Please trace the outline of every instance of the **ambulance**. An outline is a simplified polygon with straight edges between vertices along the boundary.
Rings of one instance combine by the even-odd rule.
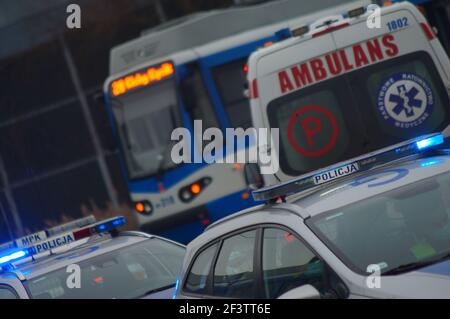
[[[294,177],[422,135],[441,131],[446,138],[450,135],[450,61],[433,29],[415,6],[407,2],[397,4],[381,7],[370,5],[316,20],[303,19],[304,24],[293,26],[288,30],[286,39],[256,51],[250,57],[248,63],[248,93],[250,100],[252,118],[255,128],[279,129],[278,141],[272,137],[271,144],[264,148],[265,153],[277,159],[279,168],[274,174],[264,174],[261,179],[266,186],[289,180]],[[256,170],[246,168],[247,177]]]

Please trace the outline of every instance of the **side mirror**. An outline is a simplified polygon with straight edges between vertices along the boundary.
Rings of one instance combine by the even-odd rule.
[[[259,165],[256,163],[247,163],[244,168],[244,172],[245,178],[246,183],[251,190],[260,189],[263,185],[263,179],[261,174],[260,171]]]
[[[307,284],[293,289],[286,292],[277,298],[280,299],[320,299],[320,294],[318,290],[314,287],[311,285]]]

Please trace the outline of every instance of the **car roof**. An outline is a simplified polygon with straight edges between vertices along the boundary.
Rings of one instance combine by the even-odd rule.
[[[292,196],[290,202],[303,208],[311,216],[347,205],[351,203],[375,196],[384,192],[417,182],[426,178],[448,172],[450,171],[450,155],[437,155],[435,156],[418,158],[399,161],[365,172],[346,178],[337,181],[315,191],[306,196]]]
[[[450,155],[442,154],[439,155],[405,159],[364,172],[342,178],[338,180],[307,191],[292,195],[286,199],[287,204],[275,204],[271,203],[263,206],[258,206],[232,214],[210,225],[205,232],[194,240],[189,246],[197,246],[206,240],[212,240],[211,234],[222,234],[229,230],[228,222],[266,213],[271,214],[285,214],[289,212],[296,215],[301,219],[335,209],[385,192],[403,186],[437,175],[450,171]]]
[[[136,233],[131,234],[123,233],[118,236],[112,237],[108,234],[102,234],[77,241],[69,245],[61,247],[55,254],[39,258],[35,260],[29,260],[16,264],[12,270],[0,274],[0,279],[3,274],[7,276],[14,272],[21,280],[26,280],[31,279],[78,262],[128,246],[154,238],[158,238],[144,233],[140,234]]]

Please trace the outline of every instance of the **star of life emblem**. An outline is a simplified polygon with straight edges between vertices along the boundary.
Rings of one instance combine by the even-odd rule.
[[[416,127],[424,123],[432,113],[434,101],[433,92],[428,84],[424,79],[417,75],[412,73],[400,73],[392,76],[384,82],[379,91],[377,101],[378,109],[384,120],[398,128],[406,129]]]

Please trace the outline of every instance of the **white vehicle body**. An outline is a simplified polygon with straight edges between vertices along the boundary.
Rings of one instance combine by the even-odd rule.
[[[343,94],[337,86],[343,84],[348,91],[347,97],[355,106],[354,110],[373,109],[363,125],[385,125],[395,138],[389,144],[432,131],[442,131],[447,138],[450,134],[448,116],[450,109],[448,102],[450,82],[450,61],[442,46],[423,16],[416,7],[408,2],[380,8],[380,27],[369,28],[367,22],[375,12],[368,10],[361,15],[352,17],[339,11],[333,16],[323,18],[315,22],[296,26],[298,31],[306,25],[308,30],[298,37],[293,30],[293,37],[257,51],[249,57],[249,91],[253,124],[257,128],[280,128],[280,143],[278,153],[281,163],[280,170],[275,175],[264,175],[265,185],[271,185],[291,179],[309,170],[316,169],[355,155],[332,154],[328,160],[322,160],[324,154],[334,153],[333,147],[342,150],[350,144],[356,144],[359,133],[341,127],[339,123],[347,121],[347,127],[361,125],[357,115],[346,113],[337,102],[333,107],[322,103],[331,103],[334,95]],[[394,88],[394,83],[398,87],[402,84],[419,86],[416,97],[424,103],[418,103],[417,112],[407,113],[406,107],[410,102],[404,103],[405,112],[391,116],[392,110],[389,106],[398,106],[384,99]],[[329,120],[331,134],[319,149],[308,150],[308,143],[315,145],[313,140],[325,124],[317,119],[320,112]],[[309,167],[296,173],[286,168],[288,159],[283,166],[283,149],[292,148],[291,161],[309,161]],[[296,122],[301,115],[310,111],[316,114],[310,123],[302,122],[303,133],[295,133]],[[377,83],[378,91],[371,89],[364,90],[354,85],[366,80],[358,75],[367,72],[367,86],[370,80]],[[426,76],[427,80],[422,82],[423,76],[415,78],[417,84],[408,81],[408,71],[412,77],[419,68],[433,73],[433,78]],[[275,119],[282,117],[279,113],[269,117],[274,112],[290,112],[289,124],[280,120],[275,126]],[[359,154],[384,146],[382,141],[372,147],[360,150]],[[307,95],[318,87],[330,84],[326,89]],[[291,108],[287,107],[288,103],[299,103]],[[366,103],[359,102],[364,98],[368,98]],[[432,90],[426,82],[434,84]],[[422,65],[421,59],[429,61]],[[373,79],[375,73],[379,78]],[[344,141],[339,144],[341,136]],[[272,152],[278,151],[272,147]]]

